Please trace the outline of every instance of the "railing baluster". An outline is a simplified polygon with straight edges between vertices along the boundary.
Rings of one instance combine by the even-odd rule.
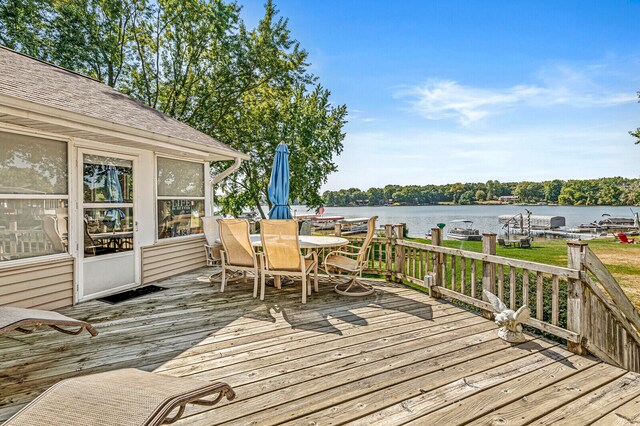
[[[558,307],[559,299],[559,279],[558,275],[553,275],[552,280],[552,325],[558,325],[559,305]]]
[[[418,278],[418,276],[416,272],[416,265],[417,253],[418,253],[417,249],[414,249],[413,251],[412,264],[412,272],[413,272],[412,276],[416,278]]]
[[[510,268],[510,304],[509,302],[510,309],[514,310],[516,309],[515,304],[516,306],[516,268],[512,266]]]
[[[456,289],[456,284],[455,286],[456,280],[456,263],[457,259],[455,255],[451,255],[451,290],[455,291]]]
[[[473,258],[471,261],[471,297],[475,298],[476,296],[476,262]]]
[[[543,295],[544,297],[543,288],[543,275],[542,271],[537,273],[536,290],[536,319],[543,321]]]
[[[466,258],[462,256],[461,261],[461,292],[462,294],[466,294]]]
[[[498,298],[502,301],[504,302],[504,276],[503,265],[499,263],[498,268]]]
[[[525,305],[529,306],[529,270],[527,269],[523,269],[522,274],[522,282],[523,280],[522,289],[522,294],[523,300],[522,304]]]

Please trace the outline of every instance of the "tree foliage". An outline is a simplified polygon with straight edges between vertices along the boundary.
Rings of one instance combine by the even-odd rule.
[[[640,205],[640,179],[632,179],[615,177],[589,180],[554,180],[542,182],[513,182],[503,183],[493,180],[482,183],[458,183],[443,185],[410,185],[406,186],[388,185],[383,188],[370,188],[364,193],[358,188],[335,191],[325,191],[323,197],[327,205],[342,206],[361,204],[380,205],[389,202],[416,205],[424,205],[440,203],[472,204],[481,201],[497,201],[500,196],[509,195],[517,195],[519,202],[534,202],[544,201],[568,205]],[[392,197],[386,197],[387,189],[393,189]]]
[[[629,134],[634,137],[636,138],[635,144],[640,144],[640,127],[633,131],[629,131]],[[637,91],[637,95],[640,99],[640,90],[638,93]],[[639,101],[640,103],[640,100]]]
[[[264,16],[255,28],[247,28],[241,17],[241,9],[236,3],[217,0],[3,0],[0,4],[0,44],[93,77],[250,155],[252,160],[243,164],[240,172],[227,178],[219,187],[224,193],[216,199],[227,213],[238,213],[246,207],[260,208],[261,203],[268,202],[266,192],[276,146],[282,140],[290,146],[291,198],[318,207],[322,202],[318,189],[336,168],[333,158],[342,151],[343,132],[347,111],[344,105],[333,106],[329,93],[307,69],[308,54],[291,35],[287,19],[281,17],[271,0],[266,3]],[[212,170],[219,171],[228,164],[213,163]]]

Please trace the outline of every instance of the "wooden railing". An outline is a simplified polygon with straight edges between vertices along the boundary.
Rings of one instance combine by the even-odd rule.
[[[495,255],[496,235],[487,233],[483,237],[483,252],[479,253],[443,247],[441,229],[432,229],[432,244],[416,243],[403,238],[402,226],[386,225],[384,237],[374,237],[369,254],[367,273],[385,276],[388,280],[403,281],[425,287],[433,297],[446,297],[480,309],[487,318],[492,317],[492,307],[483,298],[483,289],[492,292],[510,308],[514,310],[525,304],[532,310],[528,326],[566,341],[569,349],[577,353],[590,352],[604,361],[640,373],[640,317],[614,278],[593,252],[583,242],[568,242],[568,266],[563,267],[503,257]],[[358,244],[363,238],[350,237],[353,243]]]

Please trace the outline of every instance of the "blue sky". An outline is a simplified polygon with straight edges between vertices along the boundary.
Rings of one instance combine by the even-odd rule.
[[[288,18],[292,34],[310,54],[311,70],[332,93],[332,102],[348,104],[349,115],[343,152],[337,159],[339,171],[331,175],[324,189],[381,186],[388,184],[436,184],[493,180],[505,181],[640,176],[640,146],[634,145],[628,131],[640,126],[640,109],[635,92],[640,90],[640,31],[637,26],[640,1],[416,1],[282,0],[275,2],[283,15]],[[247,24],[255,24],[263,12],[263,1],[240,0]]]

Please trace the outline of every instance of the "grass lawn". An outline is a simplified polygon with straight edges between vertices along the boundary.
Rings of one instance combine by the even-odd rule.
[[[589,246],[603,262],[618,281],[636,307],[640,309],[640,244],[618,244],[612,237],[587,241]],[[503,248],[497,247],[497,255],[507,257],[548,264],[563,266],[567,266],[567,247],[566,240],[535,240],[531,249],[509,248]],[[481,252],[481,242],[473,241],[463,241],[445,240],[443,244],[447,247],[477,252]],[[420,238],[411,238],[410,240],[427,244],[431,241]]]

